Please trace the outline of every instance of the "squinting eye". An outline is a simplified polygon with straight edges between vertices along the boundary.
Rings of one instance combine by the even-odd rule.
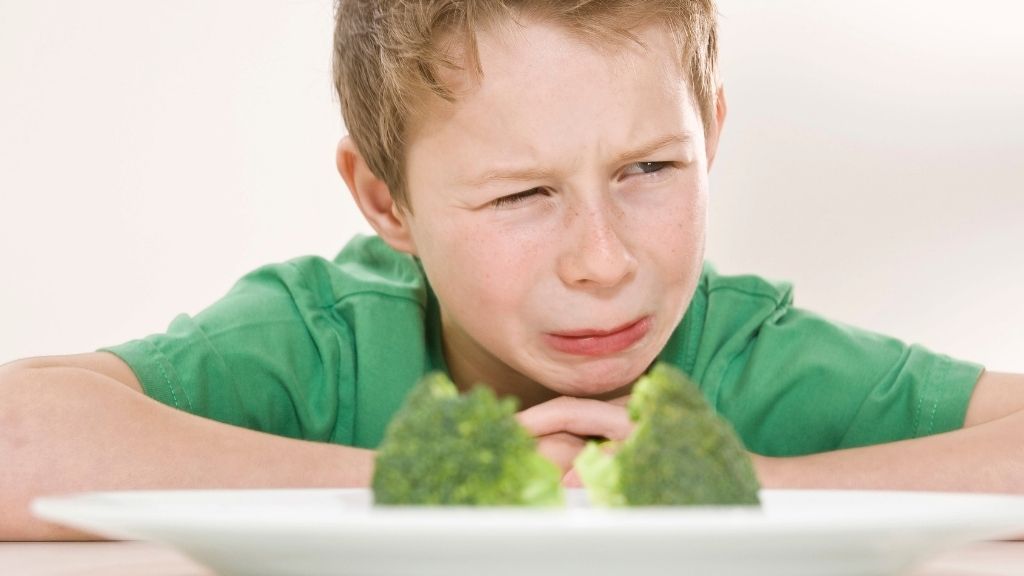
[[[492,204],[495,208],[508,208],[516,205],[524,201],[537,194],[546,194],[545,189],[539,188],[535,188],[499,198],[493,201]]]
[[[658,172],[672,164],[669,162],[638,162],[630,165],[627,169],[627,174],[652,174]]]

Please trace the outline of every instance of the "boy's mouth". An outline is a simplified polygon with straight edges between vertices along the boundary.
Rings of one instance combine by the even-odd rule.
[[[600,356],[617,353],[628,348],[643,338],[649,330],[651,325],[651,316],[645,316],[629,323],[608,330],[596,329],[586,329],[547,333],[543,336],[548,345],[557,351],[568,354],[583,356]]]

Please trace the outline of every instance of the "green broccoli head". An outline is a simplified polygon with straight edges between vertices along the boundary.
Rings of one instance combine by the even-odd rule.
[[[679,371],[665,364],[657,364],[634,384],[628,407],[631,419],[636,423],[633,433],[623,443],[606,446],[591,442],[573,462],[593,504],[608,506],[690,505],[697,504],[722,505],[758,504],[759,485],[751,460],[730,424],[716,414],[693,383]],[[611,455],[604,448],[613,448]]]
[[[440,373],[432,373],[418,383],[392,421],[378,450],[372,485],[376,503],[391,505],[514,505],[537,506],[563,504],[561,473],[555,464],[545,459],[537,452],[535,439],[515,419],[517,404],[512,398],[498,399],[489,388],[477,387],[462,396],[448,377]]]

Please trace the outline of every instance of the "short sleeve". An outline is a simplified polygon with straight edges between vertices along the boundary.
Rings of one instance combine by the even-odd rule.
[[[692,310],[700,318],[690,318],[690,332],[701,332],[691,370],[715,408],[732,423],[750,450],[761,454],[779,456],[799,455],[914,438],[962,428],[969,399],[983,368],[900,340],[835,322],[793,306],[791,286],[784,284],[775,285],[753,277],[718,277],[712,272]]]
[[[105,349],[121,357],[134,370],[146,394],[159,401],[194,414],[243,427],[291,437],[328,441],[335,440],[338,409],[346,402],[344,382],[352,375],[337,373],[343,367],[351,367],[352,344],[343,320],[333,313],[333,300],[316,288],[317,269],[328,264],[311,258],[264,267],[242,278],[225,297],[193,317],[184,314],[173,320],[166,332]]]

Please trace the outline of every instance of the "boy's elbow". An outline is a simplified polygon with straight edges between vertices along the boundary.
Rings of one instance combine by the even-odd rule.
[[[12,456],[20,451],[29,440],[45,429],[51,406],[47,399],[48,390],[55,387],[49,385],[52,380],[47,368],[42,367],[33,359],[27,359],[6,364],[0,367],[0,460],[8,463],[18,461]],[[10,466],[5,466],[6,470],[0,470],[0,478],[6,486],[15,472]]]
[[[14,361],[0,366],[0,447],[13,436],[17,434],[18,423],[23,420],[17,415],[22,412],[24,401],[22,397],[26,395],[26,385],[32,381],[34,371],[38,370],[37,365],[30,359]]]
[[[24,381],[31,381],[49,377],[53,373],[46,370],[68,370],[79,371],[79,374],[90,373],[112,380],[141,393],[142,387],[132,368],[119,357],[109,352],[92,352],[83,354],[30,357],[14,361],[0,366],[0,388],[5,381],[16,379]]]
[[[31,514],[29,504],[36,496],[45,495],[47,487],[52,492],[60,492],[53,487],[72,490],[75,478],[65,477],[53,482],[54,473],[60,470],[60,447],[72,432],[66,424],[69,409],[73,413],[79,389],[63,385],[80,381],[88,385],[88,380],[100,377],[88,371],[56,367],[38,359],[26,359],[0,365],[0,463],[0,513],[0,541],[65,540],[96,540],[95,536],[37,519]]]

